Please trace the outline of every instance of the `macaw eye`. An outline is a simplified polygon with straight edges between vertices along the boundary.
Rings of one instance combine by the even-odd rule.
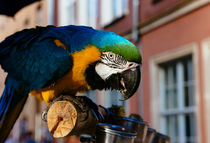
[[[113,53],[109,53],[108,56],[109,60],[111,61],[115,60],[115,55]]]
[[[125,64],[126,66],[127,61],[121,56],[117,54],[110,52],[104,52],[103,54],[102,52],[101,60],[102,58],[103,62],[112,67],[119,68],[124,68]]]

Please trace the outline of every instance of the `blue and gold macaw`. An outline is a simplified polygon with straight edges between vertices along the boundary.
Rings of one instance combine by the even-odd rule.
[[[5,88],[3,94],[0,99],[0,142],[3,142],[9,133],[21,111],[29,94],[33,95],[44,100],[48,104],[50,104],[52,100],[62,94],[76,95],[76,93],[91,89],[100,89],[115,89],[120,91],[125,97],[121,100],[125,100],[132,96],[136,91],[139,85],[140,79],[140,73],[141,55],[138,49],[129,41],[115,34],[116,33],[100,30],[95,30],[89,27],[70,25],[72,26],[56,27],[52,26],[42,27],[38,27],[34,29],[28,29],[15,33],[4,40],[0,45],[0,63],[2,67],[8,74],[5,83]]]

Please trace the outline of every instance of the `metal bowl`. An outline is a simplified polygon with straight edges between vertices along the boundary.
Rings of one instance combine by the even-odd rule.
[[[122,126],[131,132],[137,132],[137,136],[134,141],[134,143],[140,143],[144,141],[146,136],[148,127],[148,123],[140,120],[137,120],[125,117],[113,116],[112,115],[108,121],[108,123],[117,125]]]
[[[136,132],[131,132],[123,127],[122,126],[114,125],[103,123],[99,123],[96,128],[96,143],[134,143],[134,139],[136,136]]]

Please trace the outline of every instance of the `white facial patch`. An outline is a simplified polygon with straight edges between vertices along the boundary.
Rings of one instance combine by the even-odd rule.
[[[136,68],[139,64],[132,62],[127,62],[123,57],[111,52],[103,52],[101,58],[101,62],[99,63],[95,66],[95,69],[98,75],[104,80],[105,80],[110,76],[113,74],[121,73],[122,72],[129,69]]]
[[[99,76],[104,80],[106,80],[110,75],[122,72],[124,70],[122,69],[113,68],[109,66],[106,64],[102,63],[98,63],[95,68],[96,71]]]

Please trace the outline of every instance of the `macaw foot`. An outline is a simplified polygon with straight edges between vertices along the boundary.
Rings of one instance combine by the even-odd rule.
[[[30,94],[34,96],[40,100],[40,101],[43,100],[44,100],[47,105],[50,105],[52,101],[56,98],[55,91],[51,89],[47,90],[34,90],[30,91]]]
[[[47,114],[48,108],[46,108],[42,113],[41,115],[41,119],[46,122],[47,122]]]
[[[47,91],[42,91],[41,94],[43,99],[47,105],[50,105],[52,101],[56,98],[55,91],[53,90],[45,90]]]

